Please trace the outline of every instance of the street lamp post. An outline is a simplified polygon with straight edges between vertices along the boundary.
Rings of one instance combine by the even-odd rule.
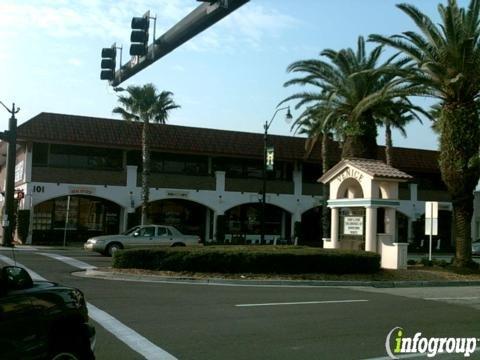
[[[16,138],[17,120],[14,115],[19,112],[20,108],[16,108],[13,102],[11,110],[2,102],[0,100],[0,104],[11,114],[9,121],[9,130],[0,134],[0,139],[8,142],[7,152],[6,167],[5,200],[5,213],[3,219],[3,246],[8,247],[12,246],[13,242],[14,208],[15,172],[16,152]]]
[[[263,244],[265,243],[265,218],[266,196],[267,185],[266,183],[267,163],[266,165],[267,155],[267,145],[268,131],[274,119],[278,112],[283,110],[287,110],[286,119],[288,123],[292,118],[289,105],[286,107],[278,108],[274,113],[270,121],[266,121],[264,125],[264,138],[263,155],[262,178],[263,181],[262,188],[261,217],[261,239],[260,243]]]

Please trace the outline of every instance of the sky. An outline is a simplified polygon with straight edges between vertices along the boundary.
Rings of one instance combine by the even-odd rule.
[[[294,76],[286,72],[287,66],[297,60],[319,58],[319,53],[326,48],[337,50],[348,47],[355,47],[359,34],[366,37],[373,33],[388,35],[416,29],[412,21],[395,6],[399,1],[390,0],[251,0],[233,13],[120,85],[124,87],[152,82],[159,90],[173,91],[174,101],[182,107],[170,113],[168,123],[178,125],[263,133],[263,124],[271,119],[279,102],[301,89],[282,85]],[[0,0],[0,101],[10,107],[13,102],[22,109],[17,115],[19,125],[42,112],[50,112],[109,118],[119,118],[111,113],[117,102],[117,96],[107,82],[100,80],[101,49],[115,42],[124,47],[123,64],[128,60],[131,17],[143,15],[147,10],[157,17],[157,38],[200,4],[194,0],[138,0],[134,1],[86,0]],[[403,147],[438,149],[438,141],[427,120],[421,125],[418,121],[407,126],[407,139],[394,131],[394,145]],[[408,0],[437,22],[438,14],[436,8],[440,0]],[[293,135],[281,112],[275,118],[269,131],[273,134]],[[7,130],[9,113],[0,107],[0,131]],[[418,103],[428,107],[431,102],[418,98]],[[384,144],[383,133],[379,130],[378,144]],[[300,110],[292,110],[293,117],[300,115]],[[467,0],[458,0],[461,6],[467,5]]]

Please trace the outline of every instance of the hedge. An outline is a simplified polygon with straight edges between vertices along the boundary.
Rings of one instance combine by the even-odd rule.
[[[114,254],[113,263],[113,268],[131,268],[153,270],[222,273],[255,273],[272,274],[331,273],[339,274],[352,273],[374,273],[380,269],[380,255],[371,252],[314,248],[287,246],[208,246],[210,247],[182,248],[176,247],[172,248],[136,249],[118,251]]]

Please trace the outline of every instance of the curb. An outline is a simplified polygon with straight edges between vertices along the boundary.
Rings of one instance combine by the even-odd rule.
[[[172,277],[156,275],[138,275],[89,269],[84,271],[73,272],[74,276],[84,277],[111,280],[136,281],[143,282],[180,283],[203,285],[222,285],[227,286],[231,285],[242,286],[274,286],[297,287],[363,287],[386,288],[430,287],[448,287],[471,286],[480,286],[480,280],[476,280],[438,281],[339,281],[317,280],[276,280],[220,279],[216,278],[200,279],[185,277]]]

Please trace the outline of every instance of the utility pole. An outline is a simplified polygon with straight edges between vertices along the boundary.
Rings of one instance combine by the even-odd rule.
[[[261,211],[261,216],[260,220],[261,222],[261,226],[260,243],[263,244],[265,243],[265,235],[266,229],[265,230],[266,207],[267,178],[267,170],[273,171],[273,160],[271,164],[271,169],[267,168],[267,158],[268,136],[268,131],[274,119],[278,112],[283,110],[287,110],[285,119],[288,123],[292,118],[289,106],[280,108],[276,109],[270,121],[266,121],[264,125],[263,150],[262,180],[262,188]]]
[[[15,114],[19,112],[20,108],[16,108],[13,102],[11,110],[4,104],[0,100],[0,104],[11,114],[8,131],[0,133],[0,140],[8,142],[6,164],[6,181],[4,197],[5,201],[5,212],[3,216],[2,226],[3,228],[3,247],[13,247],[13,242],[14,210],[15,206],[14,202],[15,180],[16,147],[16,139],[17,121]]]

